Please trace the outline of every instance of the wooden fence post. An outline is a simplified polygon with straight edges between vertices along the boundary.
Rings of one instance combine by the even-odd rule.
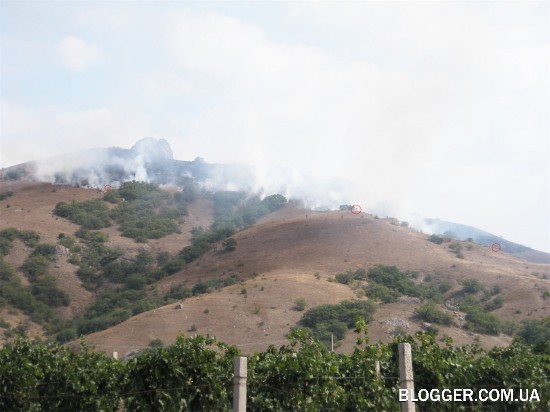
[[[412,400],[414,392],[414,386],[411,349],[410,343],[401,343],[398,345],[400,380],[400,390],[405,389],[407,390],[407,400],[401,403],[401,408],[402,412],[415,412],[415,404]]]
[[[381,376],[380,366],[380,362],[379,360],[375,360],[375,370],[377,382],[380,384]],[[376,400],[379,408],[381,406],[380,391],[380,387],[377,387],[376,392]]]
[[[246,412],[247,383],[247,357],[236,357],[234,361],[234,380],[233,403],[233,412]]]

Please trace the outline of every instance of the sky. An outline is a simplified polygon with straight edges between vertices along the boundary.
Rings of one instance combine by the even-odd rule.
[[[245,162],[255,168],[259,187],[267,193],[284,185],[287,196],[304,197],[319,204],[358,203],[363,209],[414,222],[420,215],[470,225],[550,253],[550,3],[545,1],[309,2],[119,2],[7,1],[0,1],[0,167],[94,147],[130,147],[142,137],[166,138],[178,160],[200,158],[217,163]]]

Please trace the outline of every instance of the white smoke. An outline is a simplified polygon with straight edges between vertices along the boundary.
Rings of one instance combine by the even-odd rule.
[[[103,149],[94,149],[62,156],[41,160],[34,162],[34,179],[40,181],[56,184],[68,184],[94,188],[101,188],[108,184],[117,188],[122,182],[133,180],[147,182],[152,180],[148,172],[148,165],[159,159],[172,159],[172,154],[169,144],[163,139],[159,140],[150,138],[146,138],[141,140],[129,150],[115,148]]]

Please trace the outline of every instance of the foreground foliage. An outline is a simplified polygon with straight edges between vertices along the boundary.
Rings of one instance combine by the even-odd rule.
[[[305,330],[295,330],[289,336],[290,344],[276,349],[273,345],[265,351],[248,357],[248,411],[323,410],[353,411],[362,410],[391,411],[400,410],[398,399],[399,380],[397,346],[399,342],[410,342],[412,347],[415,390],[440,388],[505,389],[536,389],[540,400],[526,403],[508,401],[492,402],[423,402],[420,406],[423,411],[486,410],[505,411],[520,410],[529,411],[548,410],[550,387],[547,377],[550,371],[549,343],[537,349],[517,341],[509,347],[485,351],[473,344],[455,348],[450,340],[441,348],[432,335],[419,333],[412,337],[398,337],[390,344],[369,344],[364,322],[358,321],[355,327],[360,336],[353,354],[337,354],[329,351]],[[57,345],[31,344],[28,340],[18,339],[0,351],[0,411],[83,410],[119,410],[122,401],[127,410],[138,411],[207,410],[230,411],[232,403],[233,359],[240,354],[236,347],[224,344],[211,337],[197,336],[186,338],[180,336],[172,346],[145,350],[126,362],[112,359],[81,346],[76,353]],[[381,376],[377,378],[374,365],[376,360],[380,361]]]

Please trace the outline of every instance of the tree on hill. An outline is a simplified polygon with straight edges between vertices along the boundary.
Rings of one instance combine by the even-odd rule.
[[[229,252],[236,250],[237,242],[234,238],[228,238],[222,242],[223,248],[224,251]]]

